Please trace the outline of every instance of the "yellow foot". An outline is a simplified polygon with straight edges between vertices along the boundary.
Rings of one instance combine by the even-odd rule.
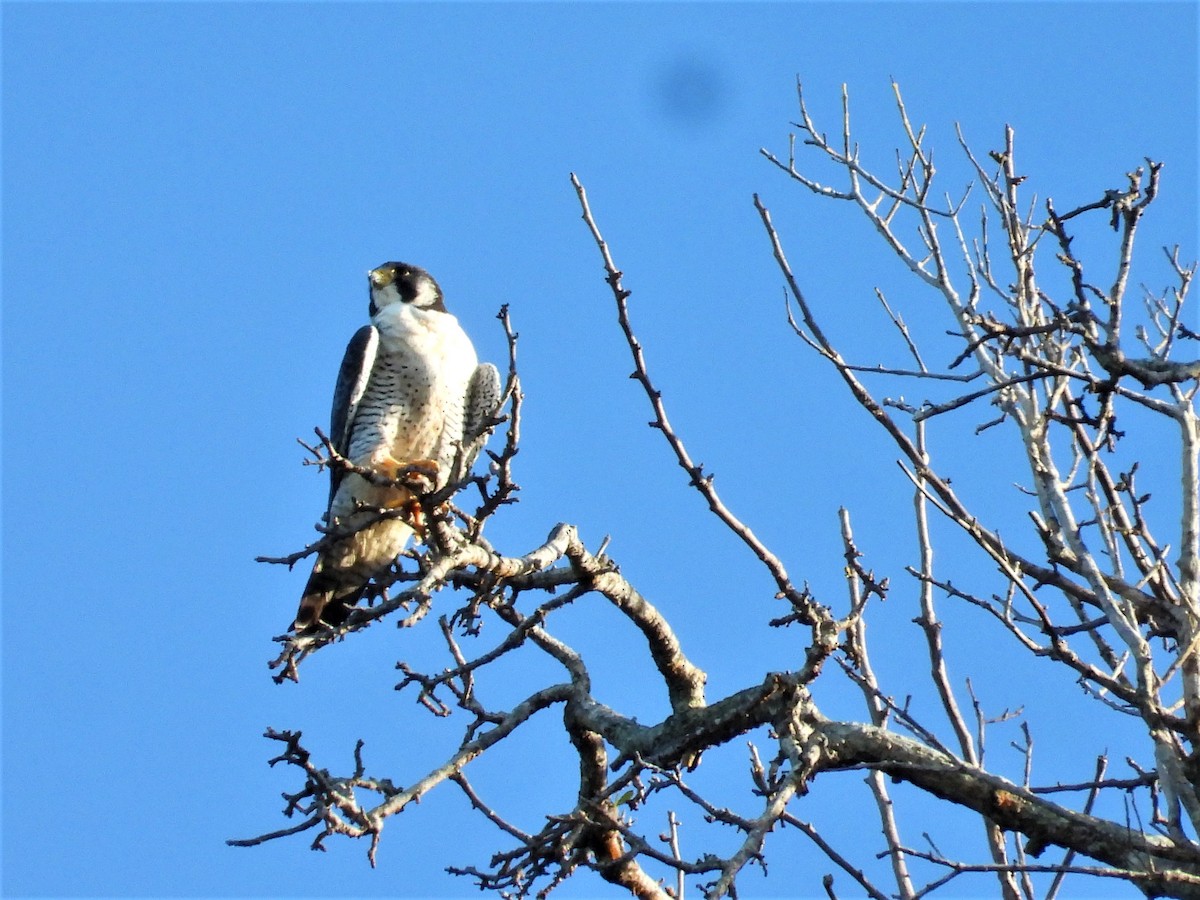
[[[426,524],[424,512],[419,502],[415,499],[411,499],[404,505],[405,513],[405,519],[412,528],[419,539],[424,540],[426,532]]]
[[[419,459],[403,461],[388,456],[373,466],[379,473],[393,480],[418,490],[431,490],[436,484],[440,466],[436,460],[428,459]]]
[[[404,521],[412,527],[418,538],[423,540],[427,526],[425,515],[418,497],[435,490],[440,466],[436,460],[428,459],[398,460],[390,455],[372,464],[375,471],[396,483],[387,489],[381,505],[402,511]]]

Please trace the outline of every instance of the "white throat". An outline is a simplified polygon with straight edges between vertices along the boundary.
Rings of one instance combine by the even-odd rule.
[[[456,324],[454,317],[446,313],[417,307],[414,303],[405,303],[399,300],[377,307],[377,312],[372,318],[372,322],[379,330],[386,349],[392,349],[401,343],[413,345],[429,338],[441,329]]]
[[[381,287],[372,286],[371,291],[371,298],[377,309],[382,310],[393,305],[404,305],[397,288],[393,282]]]

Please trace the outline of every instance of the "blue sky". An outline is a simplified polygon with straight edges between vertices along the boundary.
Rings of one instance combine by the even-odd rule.
[[[850,507],[867,561],[897,580],[912,557],[907,486],[887,445],[783,322],[780,279],[750,200],[756,190],[771,209],[802,282],[833,333],[869,363],[897,360],[900,348],[871,303],[878,284],[932,340],[946,324],[850,211],[817,201],[766,163],[759,147],[785,153],[799,75],[816,116],[833,132],[844,81],[866,158],[886,169],[900,138],[888,79],[899,81],[914,119],[928,123],[947,191],[958,192],[970,177],[953,140],[956,121],[981,155],[1015,126],[1020,167],[1063,208],[1095,199],[1147,156],[1167,162],[1162,196],[1145,226],[1145,259],[1172,242],[1197,255],[1197,9],[1193,3],[502,4],[3,4],[3,339],[4,343],[3,890],[11,896],[456,896],[474,889],[442,873],[446,865],[481,864],[504,843],[447,790],[389,824],[374,872],[361,845],[332,841],[326,854],[309,853],[304,838],[236,851],[223,840],[282,827],[279,795],[294,779],[268,767],[264,727],[301,728],[328,767],[349,769],[354,739],[364,737],[369,771],[411,781],[457,742],[460,725],[435,721],[393,690],[397,658],[436,664],[437,634],[380,629],[311,659],[299,685],[274,686],[265,665],[292,613],[306,574],[254,564],[254,556],[296,550],[310,539],[326,490],[293,441],[323,422],[344,343],[366,316],[365,270],[393,258],[431,270],[484,358],[503,357],[496,309],[508,302],[520,337],[527,412],[518,472],[523,501],[493,525],[492,540],[509,553],[527,552],[559,521],[574,522],[593,549],[605,534],[625,574],[673,620],[715,698],[796,662],[796,638],[765,627],[779,611],[764,573],[708,516],[647,421],[596,254],[567,178],[578,172],[627,282],[635,321],[674,420],[729,502],[828,603],[842,596],[836,508]],[[550,721],[478,774],[494,802],[534,829],[540,813],[569,810],[574,789],[564,744]],[[637,642],[604,609],[564,615],[561,634],[593,654],[598,697],[650,722],[665,714]],[[1045,670],[989,656],[998,640],[969,617],[951,644],[995,711],[1024,702],[1047,745],[1064,732],[1052,684],[1032,700],[1011,688]],[[1008,490],[1010,438],[974,437],[966,420],[942,437],[965,491]],[[795,839],[766,880],[746,875],[745,896],[816,894],[823,870]],[[873,623],[880,670],[904,683],[913,670],[910,595]],[[873,821],[845,816],[831,778],[802,808],[837,837],[876,840]],[[744,756],[696,775],[737,799]],[[1087,774],[1047,750],[1045,778]],[[822,698],[830,714],[862,715],[848,693]],[[585,880],[563,892],[583,897],[599,887]],[[1165,285],[1166,271],[1148,264],[1145,280]]]

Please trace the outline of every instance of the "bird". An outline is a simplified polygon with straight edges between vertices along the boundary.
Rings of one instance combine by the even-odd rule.
[[[369,271],[369,321],[350,339],[337,377],[332,404],[329,439],[335,451],[354,465],[383,476],[373,479],[331,464],[326,520],[332,542],[318,553],[291,629],[297,633],[342,625],[374,576],[390,565],[422,525],[416,516],[378,518],[379,508],[418,510],[413,482],[388,483],[415,472],[426,477],[427,490],[437,490],[465,476],[491,430],[501,397],[499,372],[492,363],[479,363],[472,342],[453,315],[447,312],[441,287],[425,269],[402,262],[387,262]]]

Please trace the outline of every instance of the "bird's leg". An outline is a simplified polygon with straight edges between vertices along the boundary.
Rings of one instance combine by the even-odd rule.
[[[440,466],[434,459],[419,459],[400,461],[389,455],[374,464],[374,469],[398,484],[392,490],[395,496],[389,497],[388,506],[405,510],[405,519],[413,528],[415,533],[423,540],[427,530],[424,513],[417,495],[428,493],[436,488]]]
[[[376,471],[388,478],[416,491],[427,492],[436,486],[440,466],[436,460],[428,459],[398,460],[388,455],[376,462],[373,467]]]

